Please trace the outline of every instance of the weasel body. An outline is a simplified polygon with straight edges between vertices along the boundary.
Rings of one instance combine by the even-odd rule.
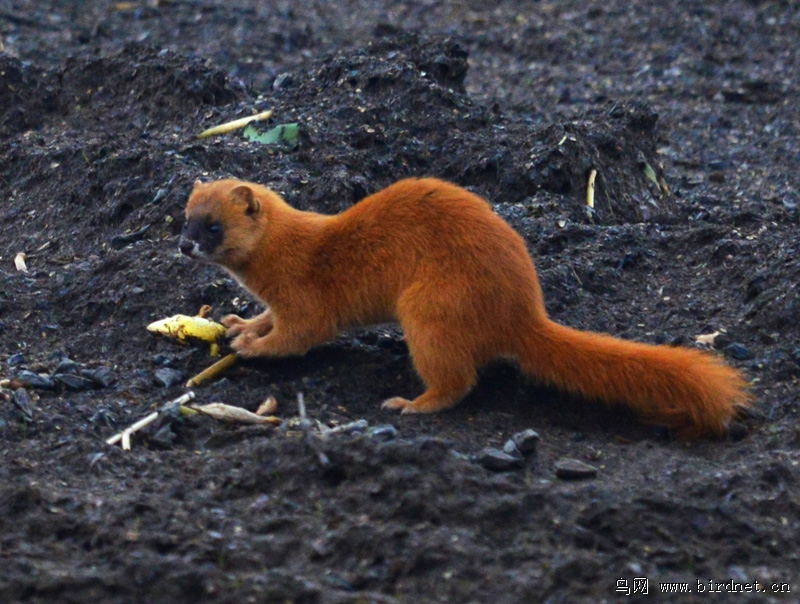
[[[186,208],[186,223],[179,248],[185,255],[221,265],[268,306],[265,312],[249,321],[232,314],[223,319],[234,350],[247,357],[297,355],[331,338],[345,328],[394,320],[402,325],[415,368],[427,386],[424,393],[412,401],[396,396],[382,405],[406,413],[431,413],[454,406],[475,386],[478,369],[497,357],[514,360],[525,374],[547,384],[610,405],[628,405],[646,422],[661,424],[689,438],[723,433],[738,407],[749,404],[742,375],[713,356],[697,350],[642,344],[562,326],[548,319],[536,270],[522,238],[494,212],[487,201],[453,184],[430,178],[403,180],[364,199],[341,214],[329,216],[294,209],[273,192],[261,185],[233,180],[196,183]]]

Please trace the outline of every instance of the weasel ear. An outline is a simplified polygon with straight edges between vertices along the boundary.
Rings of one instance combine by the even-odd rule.
[[[240,185],[233,188],[230,194],[232,199],[240,202],[246,205],[245,213],[249,216],[255,216],[260,210],[260,203],[255,197],[251,188],[246,185]]]
[[[199,179],[198,179],[194,181],[193,188],[197,188],[199,187],[203,184],[201,180]]]

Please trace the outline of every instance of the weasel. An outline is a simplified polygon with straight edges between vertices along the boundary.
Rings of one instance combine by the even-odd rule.
[[[450,183],[431,178],[402,180],[368,197],[336,216],[296,210],[265,186],[236,180],[196,183],[188,201],[179,250],[187,256],[222,266],[267,306],[262,314],[246,320],[232,314],[223,319],[233,349],[246,357],[300,355],[349,327],[397,320],[403,329],[414,366],[427,389],[413,401],[398,396],[384,401],[383,407],[409,413],[432,413],[455,406],[475,385],[478,369],[497,357],[515,361],[523,373],[547,385],[613,406],[626,405],[646,422],[662,425],[687,438],[723,434],[740,407],[749,405],[744,376],[711,354],[692,349],[643,344],[562,326],[548,319],[536,270],[523,240],[481,197]]]

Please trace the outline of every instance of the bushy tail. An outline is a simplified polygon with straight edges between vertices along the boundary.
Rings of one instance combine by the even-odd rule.
[[[530,343],[526,358],[520,360],[523,371],[548,384],[589,399],[597,399],[610,406],[624,405],[632,409],[646,422],[665,426],[686,438],[723,434],[739,408],[750,405],[746,389],[747,383],[741,374],[711,354],[692,349],[650,345],[617,339],[607,335],[580,331],[546,320],[537,330]]]

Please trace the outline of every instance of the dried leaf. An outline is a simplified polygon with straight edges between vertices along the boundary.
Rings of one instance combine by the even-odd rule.
[[[22,272],[27,273],[28,269],[26,264],[26,260],[27,256],[24,252],[19,252],[21,253],[16,254],[14,262],[15,264],[16,270]]]
[[[283,421],[279,418],[270,416],[260,416],[253,413],[242,408],[222,403],[211,403],[200,406],[193,406],[192,408],[215,419],[239,423],[258,424],[267,424],[278,425]]]

